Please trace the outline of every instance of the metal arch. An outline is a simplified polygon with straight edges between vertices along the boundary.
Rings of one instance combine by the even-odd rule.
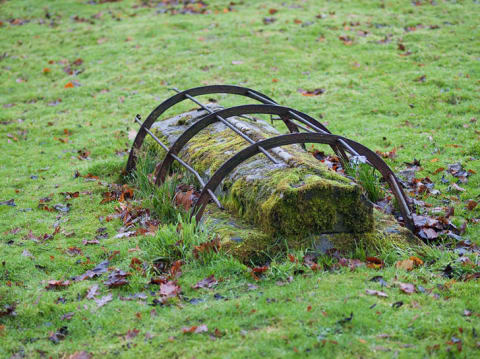
[[[330,134],[310,133],[297,133],[293,134],[282,135],[264,140],[250,146],[239,152],[224,163],[213,175],[203,189],[192,211],[192,215],[196,215],[197,223],[201,218],[210,197],[208,193],[210,191],[214,192],[223,179],[235,168],[243,162],[259,153],[258,146],[262,146],[266,150],[281,146],[299,143],[315,143],[326,144],[334,146],[341,142],[345,142],[359,153],[367,158],[370,163],[378,170],[389,184],[392,191],[399,202],[407,203],[406,208],[400,206],[402,215],[406,225],[412,232],[415,229],[408,205],[409,201],[400,186],[398,180],[393,172],[389,167],[377,154],[361,144],[344,137]]]
[[[191,126],[183,133],[177,139],[170,148],[162,162],[156,167],[154,175],[155,176],[157,185],[163,183],[168,173],[170,167],[174,160],[174,156],[178,154],[189,141],[192,138],[203,129],[214,123],[219,121],[217,117],[219,116],[227,118],[234,116],[253,114],[266,114],[284,116],[288,116],[289,113],[293,113],[304,118],[309,121],[316,121],[308,115],[296,110],[290,108],[277,105],[256,104],[237,106],[221,110],[205,116],[200,119]],[[322,124],[318,123],[318,126],[327,132],[329,131]],[[261,147],[260,142],[255,143],[250,146]],[[336,152],[336,145],[332,143],[332,149]]]
[[[277,103],[267,96],[257,91],[245,87],[230,85],[211,85],[209,86],[205,86],[193,88],[183,91],[171,97],[164,101],[151,112],[140,128],[132,145],[126,167],[126,172],[129,173],[136,168],[136,160],[135,150],[138,150],[142,145],[147,132],[145,129],[149,129],[156,120],[168,109],[181,102],[188,99],[186,96],[187,94],[193,97],[203,95],[226,93],[224,94],[233,94],[247,97],[263,103]],[[318,125],[314,119],[313,124]]]

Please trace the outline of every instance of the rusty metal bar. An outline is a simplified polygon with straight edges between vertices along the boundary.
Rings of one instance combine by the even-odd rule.
[[[218,119],[225,125],[244,139],[251,144],[255,144],[256,142],[234,126],[228,121],[222,117],[216,114],[217,119]],[[203,109],[211,114],[215,112],[210,109],[188,94],[185,94],[184,96],[201,107]],[[279,161],[277,160],[263,148],[259,147],[260,152],[261,152],[271,161],[276,164],[279,164]],[[172,90],[178,93],[182,92],[176,88],[172,88]]]
[[[196,177],[203,189],[205,188],[205,183],[197,171],[176,155],[172,155],[173,158],[189,171]],[[169,151],[168,147],[153,133],[148,129],[144,130],[167,152]],[[217,206],[221,209],[223,209],[223,207],[218,199],[215,195],[212,190],[207,190],[210,196]],[[141,125],[142,123],[140,120],[141,116],[137,114],[135,117],[135,121]]]

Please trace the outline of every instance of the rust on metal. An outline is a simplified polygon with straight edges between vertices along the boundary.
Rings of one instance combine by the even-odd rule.
[[[173,88],[176,94],[163,102],[152,111],[142,124],[139,114],[134,120],[141,125],[129,154],[126,171],[131,173],[135,168],[137,159],[136,152],[142,147],[146,134],[150,136],[167,152],[163,161],[156,166],[155,171],[156,184],[161,184],[165,179],[173,162],[176,161],[194,175],[202,188],[200,196],[195,204],[191,213],[199,221],[203,214],[205,207],[211,199],[219,208],[224,209],[214,193],[219,184],[232,170],[245,161],[258,154],[262,154],[275,164],[281,163],[268,151],[274,148],[294,144],[300,144],[304,149],[306,143],[328,144],[345,166],[354,158],[364,157],[366,163],[379,171],[383,178],[388,184],[398,203],[406,227],[413,231],[414,227],[411,208],[412,202],[403,190],[401,183],[387,164],[377,154],[361,144],[345,137],[332,134],[323,124],[306,114],[291,108],[281,106],[268,96],[254,90],[244,87],[228,85],[213,85],[198,87],[183,91]],[[221,122],[249,143],[249,146],[240,151],[223,163],[206,183],[197,171],[178,156],[180,152],[189,141],[202,130],[215,122]],[[169,109],[184,100],[191,100],[207,113],[183,132],[169,148],[149,130],[155,121]],[[281,120],[286,126],[290,133],[277,136],[256,142],[233,125],[228,119],[235,116],[249,118],[245,115],[264,114],[279,116],[271,120]],[[257,101],[262,104],[247,104],[214,111],[197,100],[195,96],[208,95],[212,94],[229,94],[243,96]]]

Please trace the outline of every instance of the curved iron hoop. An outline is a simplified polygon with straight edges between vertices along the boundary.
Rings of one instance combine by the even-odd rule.
[[[212,124],[219,121],[218,116],[226,118],[234,116],[253,114],[266,114],[283,116],[287,116],[289,112],[292,112],[303,117],[309,121],[317,121],[308,115],[296,110],[290,108],[277,105],[255,104],[237,106],[221,110],[205,116],[201,118],[187,129],[174,143],[170,148],[162,162],[156,167],[154,175],[156,178],[156,184],[158,185],[164,182],[170,167],[174,160],[173,155],[177,155],[189,141],[192,138],[203,129]],[[330,132],[322,124],[318,123],[315,125],[328,132]],[[336,151],[336,144],[331,146],[334,151]],[[258,143],[251,146],[261,146],[259,141]]]
[[[377,154],[361,144],[344,137],[330,134],[310,133],[296,133],[292,134],[282,135],[264,140],[250,146],[239,152],[224,163],[213,175],[203,189],[192,211],[192,217],[195,213],[197,222],[200,221],[206,206],[210,198],[208,191],[210,190],[214,192],[223,179],[235,168],[243,162],[259,153],[258,146],[262,146],[266,150],[277,147],[282,146],[299,143],[314,143],[327,144],[334,147],[341,140],[346,142],[360,154],[366,157],[369,162],[378,170],[389,184],[392,191],[399,202],[402,200],[409,204],[409,201],[402,189],[397,178],[393,172],[389,167]],[[406,208],[401,207],[401,212],[405,222],[406,227],[413,231],[415,229],[408,204]]]
[[[205,86],[193,88],[183,91],[171,97],[164,101],[154,109],[143,123],[140,128],[132,145],[127,163],[126,172],[129,173],[135,169],[137,159],[135,153],[142,145],[145,137],[147,133],[145,129],[150,129],[153,123],[168,109],[181,102],[188,99],[186,95],[189,95],[193,97],[202,95],[215,94],[221,94],[221,93],[238,95],[247,97],[263,103],[277,103],[269,97],[257,91],[245,87],[230,85],[212,85],[208,86]],[[315,126],[324,127],[314,119],[310,118],[310,120]],[[329,133],[331,131],[325,130]]]

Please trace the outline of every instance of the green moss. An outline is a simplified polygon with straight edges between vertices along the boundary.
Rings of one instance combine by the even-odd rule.
[[[244,148],[249,144],[246,141],[229,130],[225,130],[214,134],[207,131],[202,132],[193,137],[182,152],[185,159],[195,164],[195,168],[202,173],[208,172],[213,174],[221,165],[235,154]]]
[[[362,232],[370,230],[373,224],[372,209],[362,197],[361,191],[358,186],[338,182],[310,174],[307,170],[300,168],[289,168],[273,171],[269,177],[251,181],[242,178],[236,181],[230,189],[230,193],[225,202],[226,207],[231,211],[239,214],[244,218],[257,225],[265,232],[271,235],[298,236],[313,233],[338,232]]]
[[[349,256],[360,251],[372,256],[376,256],[380,253],[391,253],[397,251],[406,251],[415,252],[426,246],[408,230],[400,226],[393,217],[382,213],[376,210],[373,211],[374,225],[369,231],[360,233],[339,233],[321,234],[317,233],[309,234],[305,233],[286,236],[273,236],[259,229],[238,216],[227,211],[221,211],[213,205],[208,205],[206,212],[210,222],[214,224],[213,228],[220,237],[223,251],[234,256],[244,263],[263,263],[273,257],[293,251],[315,250],[321,252],[333,247],[343,255]]]

